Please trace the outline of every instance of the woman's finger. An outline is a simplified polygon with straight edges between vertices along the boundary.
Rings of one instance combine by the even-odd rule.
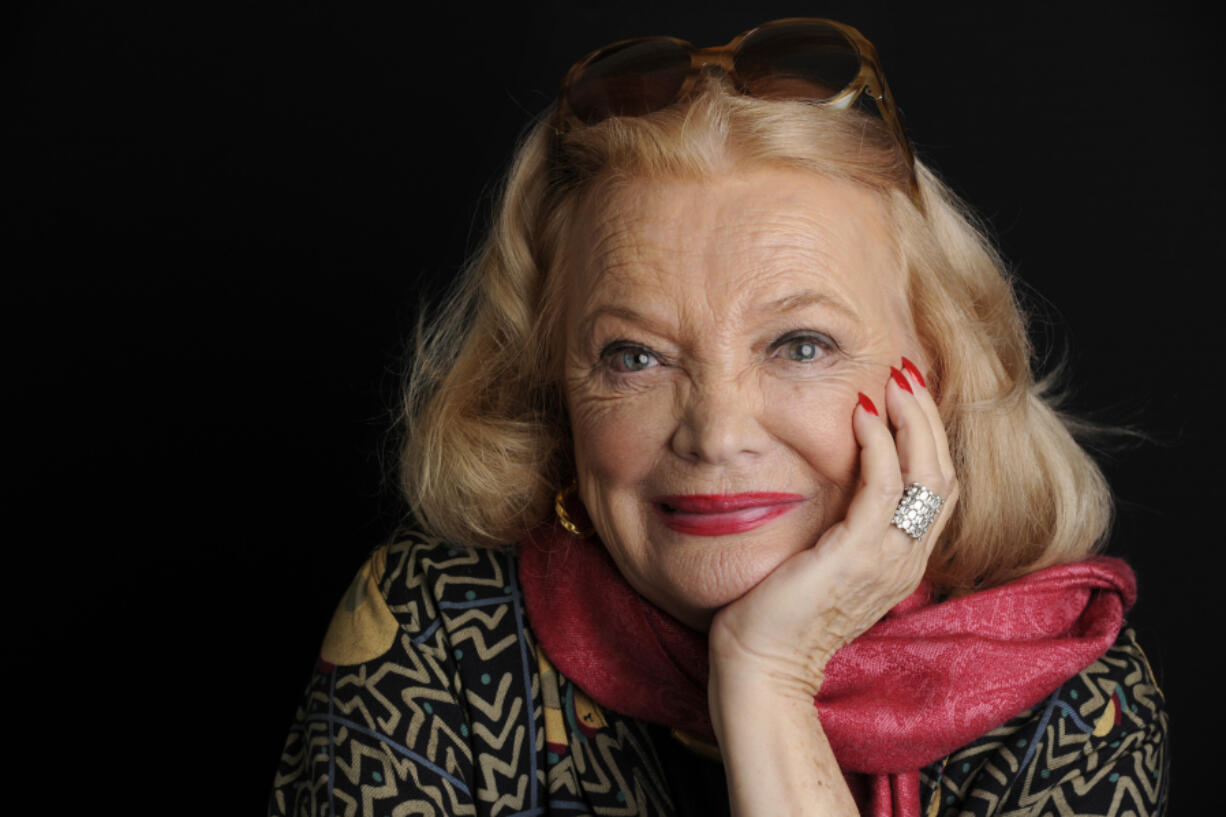
[[[916,364],[905,356],[901,358],[902,370],[911,384],[918,403],[926,416],[933,430],[937,445],[936,453],[943,474],[947,480],[953,480],[956,475],[943,422],[934,397],[928,386],[927,379]]]
[[[890,420],[896,430],[895,435],[899,461],[904,485],[917,482],[939,492],[945,487],[946,479],[939,460],[936,433],[916,394],[917,389],[899,369],[891,367],[890,378],[886,390],[886,403]]]
[[[890,418],[897,430],[896,436],[902,480],[905,485],[917,483],[947,501],[923,535],[925,554],[930,552],[949,515],[948,511],[956,492],[956,480],[953,473],[946,437],[933,401],[918,370],[904,358],[903,370],[891,369],[891,382],[887,387],[887,402],[890,412]],[[900,534],[910,537],[900,530]]]
[[[860,483],[853,496],[842,524],[843,529],[861,532],[869,539],[879,539],[886,534],[893,508],[901,494],[903,484],[894,437],[879,410],[865,394],[859,394],[859,404],[853,414],[853,431],[861,447]]]

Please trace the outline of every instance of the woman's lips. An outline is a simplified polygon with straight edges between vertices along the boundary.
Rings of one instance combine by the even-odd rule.
[[[797,507],[805,498],[799,494],[771,492],[755,492],[730,495],[681,495],[656,497],[651,504],[657,516],[668,528],[682,533],[705,536],[718,536],[744,532],[759,527]]]

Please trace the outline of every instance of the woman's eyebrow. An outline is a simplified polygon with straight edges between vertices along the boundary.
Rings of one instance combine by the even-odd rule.
[[[844,301],[832,293],[825,293],[810,289],[797,292],[763,303],[756,311],[764,315],[774,316],[816,305],[832,309],[853,321],[860,321],[860,315]],[[660,330],[655,319],[628,306],[620,304],[603,304],[584,316],[579,323],[579,337],[591,337],[596,323],[603,317],[616,317],[655,331]]]
[[[815,305],[828,307],[855,321],[859,321],[859,314],[850,306],[836,295],[815,290],[803,290],[763,304],[760,308],[761,312],[773,314],[784,313]]]
[[[582,318],[579,324],[579,337],[584,338],[591,337],[594,333],[595,324],[603,317],[615,317],[623,319],[629,322],[651,328],[655,327],[656,321],[628,306],[617,304],[605,304],[596,308]]]

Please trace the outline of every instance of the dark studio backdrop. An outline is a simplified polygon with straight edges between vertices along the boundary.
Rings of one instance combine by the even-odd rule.
[[[125,2],[102,4],[64,0],[9,12],[4,300],[12,448],[6,581],[16,590],[9,704],[23,782],[52,804],[118,804],[120,813],[236,813],[261,810],[284,736],[333,607],[368,550],[388,538],[402,514],[394,482],[394,413],[404,348],[422,299],[441,295],[486,225],[490,192],[521,129],[551,101],[563,71],[587,50],[622,37],[658,32],[714,45],[767,18],[826,15],[856,25],[876,44],[918,150],[986,217],[1042,316],[1035,324],[1038,349],[1050,359],[1067,351],[1072,408],[1095,420],[1138,427],[1154,438],[1102,455],[1120,502],[1112,553],[1130,558],[1140,576],[1141,600],[1131,617],[1164,684],[1174,722],[1174,815],[1206,803],[1216,764],[1207,741],[1224,726],[1216,696],[1221,620],[1218,446],[1223,381],[1218,280],[1223,270],[1222,66],[1215,28],[1197,6],[1050,3],[946,5],[872,2],[422,4]]]

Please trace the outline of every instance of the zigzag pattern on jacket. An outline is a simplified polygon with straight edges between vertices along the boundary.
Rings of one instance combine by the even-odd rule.
[[[1169,760],[1166,750],[1169,725],[1159,688],[1132,629],[1125,629],[1116,644],[1101,658],[1059,688],[1044,701],[922,772],[921,780],[928,816],[993,817],[1104,815],[1147,817],[1164,813]]]
[[[524,617],[513,557],[507,552],[449,547],[421,537],[376,551],[342,602],[328,637],[331,641],[340,619],[359,619],[346,637],[359,644],[368,635],[355,611],[382,604],[397,623],[394,639],[385,651],[353,664],[333,663],[326,653],[318,663],[286,743],[270,802],[270,814],[323,815],[393,814],[432,815],[606,815],[668,814],[673,807],[644,723],[602,712],[602,727],[589,736],[579,727],[575,707],[595,708],[573,684],[551,671],[549,694],[542,694],[541,658]],[[546,698],[568,703],[562,746],[546,745]],[[377,584],[378,595],[360,588]]]
[[[505,817],[600,815],[673,817],[673,797],[645,724],[598,707],[548,663],[528,627],[511,552],[453,547],[416,533],[410,540],[375,550],[339,605],[284,749],[269,802],[269,815],[395,815]],[[921,797],[929,815],[1160,814],[1165,792],[1153,780],[1165,781],[1166,716],[1144,657],[1128,633],[1101,659],[1036,707],[922,773]],[[1111,809],[1088,810],[1087,805],[1110,801]]]

